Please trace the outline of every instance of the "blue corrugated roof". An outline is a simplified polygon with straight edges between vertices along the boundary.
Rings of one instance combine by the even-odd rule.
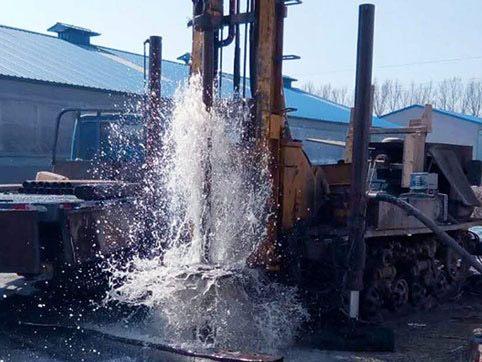
[[[439,113],[442,114],[460,119],[466,121],[478,124],[482,124],[482,118],[477,117],[470,115],[444,110],[433,108],[433,112]],[[413,104],[415,105],[408,106],[403,108],[389,113],[382,116],[381,118],[382,118],[396,114],[410,109],[417,108],[423,109],[425,107],[424,106],[417,104]]]
[[[121,92],[141,94],[144,90],[144,80],[143,69],[144,59],[142,55],[105,47],[90,45],[77,45],[52,36],[0,25],[0,75],[49,82]],[[286,103],[288,107],[298,109],[288,115],[295,117],[348,124],[350,119],[350,109],[346,107],[296,88],[285,88]],[[189,72],[188,66],[182,63],[163,60],[162,65],[162,91],[164,97],[171,97],[179,86],[187,79]],[[228,95],[232,89],[232,75],[226,74],[223,78],[222,95]],[[396,125],[384,120],[374,117],[373,125],[377,127],[398,127]]]
[[[88,49],[51,36],[7,27],[0,25],[0,74],[8,76],[80,86],[126,92],[143,92],[143,73],[116,62],[104,56],[98,51]]]
[[[321,120],[329,122],[343,123],[350,124],[350,108],[332,101],[296,88],[285,88],[285,94],[286,102],[289,107],[297,108],[297,111],[289,113],[290,116],[317,120]],[[373,117],[372,123],[374,127],[393,128],[399,127],[398,125],[377,117]]]

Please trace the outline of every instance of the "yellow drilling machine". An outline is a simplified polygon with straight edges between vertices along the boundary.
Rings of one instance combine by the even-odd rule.
[[[293,0],[230,0],[228,12],[223,9],[223,0],[193,0],[193,39],[191,73],[201,73],[203,81],[203,99],[208,110],[213,106],[213,96],[220,74],[220,52],[234,42],[233,83],[234,96],[250,109],[250,122],[245,125],[251,147],[269,153],[269,164],[271,192],[269,203],[270,214],[267,239],[252,254],[247,261],[250,266],[263,269],[274,278],[297,286],[302,292],[316,329],[321,329],[330,323],[356,326],[359,319],[376,319],[405,308],[429,308],[437,302],[459,293],[471,269],[482,272],[482,266],[474,256],[482,252],[480,239],[469,229],[482,221],[471,217],[474,208],[480,206],[472,188],[481,182],[481,162],[472,158],[472,148],[466,146],[426,143],[426,137],[431,131],[431,107],[427,106],[421,119],[410,120],[409,127],[381,129],[371,127],[372,113],[372,66],[374,35],[374,4],[360,5],[357,53],[355,103],[352,112],[351,127],[345,144],[346,158],[333,165],[313,166],[303,150],[303,143],[291,137],[286,115],[288,111],[284,99],[282,73],[283,59],[283,30],[288,7],[301,2]],[[365,341],[357,345],[339,343],[328,337],[319,339],[322,346],[328,339],[338,348],[392,348],[389,342],[377,347]],[[210,171],[206,167],[205,181],[209,185]],[[244,31],[245,37],[243,52],[240,36]],[[223,28],[228,28],[226,37],[222,38]]]
[[[481,185],[482,162],[473,158],[473,149],[467,146],[430,143],[425,140],[432,130],[431,107],[427,105],[422,118],[411,120],[408,127],[381,129],[372,127],[372,70],[375,7],[370,4],[360,5],[357,52],[355,100],[345,147],[346,157],[333,165],[313,166],[302,148],[304,143],[291,137],[287,116],[289,109],[285,104],[282,71],[285,56],[283,52],[283,31],[288,7],[300,4],[301,0],[228,0],[192,0],[193,14],[190,24],[193,33],[190,72],[202,76],[203,100],[208,111],[214,106],[215,92],[221,88],[223,54],[233,49],[233,102],[248,110],[250,115],[243,126],[243,140],[254,153],[269,155],[270,195],[268,203],[267,236],[246,261],[250,267],[262,270],[274,281],[296,286],[311,317],[306,336],[320,348],[393,350],[392,333],[363,329],[360,320],[380,320],[402,310],[430,307],[459,293],[470,273],[482,272],[477,256],[482,255],[482,243],[471,228],[482,224],[482,220],[472,218],[474,209],[481,206],[473,190]],[[75,159],[69,164],[56,162],[53,151],[53,170],[74,180],[38,180],[32,185],[25,183],[23,193],[17,194],[0,188],[0,225],[8,237],[0,238],[0,272],[39,274],[45,262],[78,265],[124,246],[129,222],[136,213],[134,200],[142,180],[129,180],[125,183],[78,180],[75,171],[84,166]],[[159,37],[150,37],[149,90],[143,128],[146,143],[145,162],[151,169],[161,148],[159,136],[162,132],[160,74],[161,42]],[[206,215],[210,211],[211,173],[209,159],[203,166]],[[209,224],[207,216],[202,223],[204,239],[204,262],[209,263]],[[43,206],[28,194],[27,186],[35,186],[48,199]],[[127,126],[137,125],[137,117]],[[93,110],[100,117],[103,110]],[[14,216],[20,223],[11,222]]]

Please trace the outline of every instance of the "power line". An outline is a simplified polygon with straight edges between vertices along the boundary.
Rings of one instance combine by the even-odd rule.
[[[393,80],[397,82],[404,89],[411,88],[409,87],[415,86],[413,87],[428,85],[434,84],[438,84],[442,83],[446,81],[449,81],[455,78],[463,83],[466,83],[472,81],[478,80],[482,80],[482,77],[476,77],[464,78],[456,77],[452,77],[450,78],[445,78],[441,80],[434,80],[422,82],[417,82],[403,83],[398,81],[398,79],[392,79],[388,78],[385,80]],[[383,82],[379,83],[376,84],[380,85],[384,83]]]
[[[481,60],[482,56],[472,56],[468,57],[464,57],[441,59],[415,62],[396,64],[383,65],[374,67],[374,69],[379,69],[400,68],[419,65],[437,64],[455,62],[470,60]],[[334,70],[332,71],[303,74],[299,75],[299,77],[303,77],[320,75],[340,73],[349,72],[354,72],[354,68],[343,68],[345,69]]]
[[[472,77],[468,78],[454,77],[449,78],[445,78],[441,80],[433,80],[422,82],[415,82],[413,81],[409,83],[405,83],[401,82],[396,78],[386,78],[385,80],[393,81],[404,90],[410,89],[412,87],[418,87],[426,85],[434,85],[442,83],[446,81],[450,81],[451,79],[455,78],[459,80],[463,83],[467,83],[471,81],[478,81],[482,80],[482,77]],[[318,88],[320,86],[330,86],[334,89],[346,89],[347,92],[354,92],[354,87],[345,85],[338,86],[329,82],[323,82],[318,84]],[[379,83],[375,77],[374,83],[378,85],[382,85],[384,81],[380,82]],[[311,82],[311,81],[302,83],[302,88],[307,84]],[[316,88],[317,85],[313,84]]]
[[[396,86],[399,86],[401,90],[406,91],[410,91],[412,87],[412,89],[416,89],[422,87],[430,85],[436,85],[454,79],[460,80],[461,83],[466,85],[469,81],[481,81],[482,77],[474,77],[466,78],[454,77],[436,81],[417,82],[403,83],[398,81],[398,79],[388,78],[384,80],[394,81]],[[337,91],[344,91],[346,96],[353,96],[354,92],[354,87],[346,86],[337,86],[332,84],[328,82],[329,83],[322,83],[317,86],[313,85],[319,89],[314,91],[315,94],[320,94],[316,92],[322,90],[323,86],[327,86],[331,88],[329,88],[328,92]],[[384,82],[378,83],[375,78],[374,83],[381,87]],[[307,83],[304,83],[301,88],[306,90],[305,87]],[[327,98],[326,94],[324,97]]]
[[[482,56],[473,56],[471,57],[464,57],[454,58],[444,59],[425,61],[416,62],[399,64],[393,65],[386,65],[377,67],[375,67],[380,69],[387,68],[392,68],[409,66],[416,65],[434,64],[450,62],[454,62],[467,60],[471,60],[482,59]]]

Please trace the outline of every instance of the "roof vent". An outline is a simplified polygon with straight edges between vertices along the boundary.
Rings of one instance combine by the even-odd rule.
[[[283,76],[283,86],[286,88],[291,89],[292,87],[292,83],[297,81],[297,79],[287,76]]]
[[[191,57],[191,54],[188,52],[178,57],[177,56],[177,60],[183,61],[186,65],[188,65],[190,61]]]
[[[90,45],[90,37],[97,36],[101,33],[94,32],[88,29],[82,28],[77,26],[61,23],[58,22],[47,30],[48,31],[57,33],[59,38],[75,44],[82,45]]]

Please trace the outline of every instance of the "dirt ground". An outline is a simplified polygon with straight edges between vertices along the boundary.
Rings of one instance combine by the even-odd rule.
[[[342,361],[368,361],[372,362],[385,361],[396,362],[435,361],[439,362],[458,361],[468,362],[469,338],[473,329],[482,327],[482,295],[475,295],[465,291],[457,300],[440,305],[429,311],[419,311],[401,316],[382,325],[393,328],[395,332],[395,352],[389,353],[333,353],[332,356]]]
[[[385,316],[386,322],[377,325],[393,330],[395,335],[395,351],[382,353],[325,351],[305,350],[285,353],[285,362],[295,361],[316,362],[320,361],[393,362],[469,362],[469,342],[473,329],[482,328],[482,276],[473,276],[467,284],[464,290],[454,300],[435,305],[429,310],[416,310],[409,308],[405,311],[394,316],[393,314]]]
[[[416,311],[412,309],[382,324],[382,326],[392,328],[395,332],[395,352],[385,353],[362,353],[327,351],[312,349],[292,349],[284,353],[285,362],[351,361],[370,362],[388,361],[395,362],[435,361],[439,362],[458,361],[468,361],[469,338],[473,329],[482,327],[482,283],[480,279],[470,285],[456,300],[439,305],[433,309]],[[71,357],[58,359],[60,353],[47,353],[41,349],[43,344],[47,345],[48,339],[43,340],[42,344],[28,352],[21,343],[17,345],[11,342],[11,331],[0,327],[0,361],[16,361],[20,362],[33,360],[44,361],[78,361]],[[35,289],[23,280],[15,276],[3,276],[0,281],[4,285],[0,289],[0,296],[5,299],[10,299],[14,294],[27,296],[35,293]],[[106,359],[97,357],[96,361],[146,361],[151,359],[126,357],[130,354],[122,354],[126,358],[120,359],[116,357]],[[48,336],[53,339],[52,345],[56,344],[60,337]],[[165,357],[156,360],[166,361]]]

